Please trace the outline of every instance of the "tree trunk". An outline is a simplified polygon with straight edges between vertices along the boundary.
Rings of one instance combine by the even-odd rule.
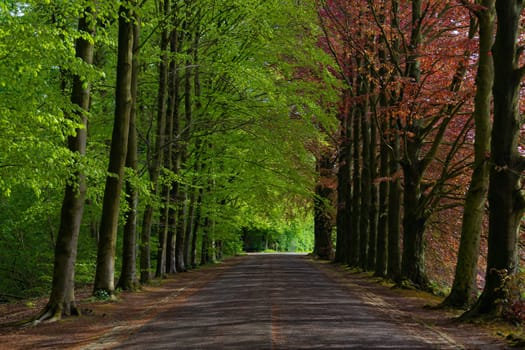
[[[336,245],[335,262],[342,263],[348,263],[350,258],[349,249],[349,242],[351,234],[352,200],[351,173],[351,167],[352,143],[350,139],[350,111],[345,107],[340,116],[340,125],[341,130],[339,150],[337,181],[337,205],[336,220],[337,236]],[[347,97],[345,95],[345,105]]]
[[[486,314],[498,314],[500,310],[497,303],[507,297],[502,287],[506,276],[516,273],[518,266],[518,251],[517,246],[520,222],[525,208],[525,200],[520,179],[521,172],[525,169],[523,159],[518,152],[518,142],[521,124],[519,108],[520,86],[523,76],[524,67],[519,67],[519,57],[518,40],[520,33],[520,20],[523,4],[522,0],[496,0],[497,30],[492,53],[495,73],[493,89],[494,103],[494,114],[491,141],[491,163],[488,198],[489,204],[489,226],[486,283],[480,298],[467,315]]]
[[[401,226],[401,201],[402,193],[400,180],[398,174],[400,167],[400,138],[396,118],[390,118],[389,127],[392,130],[390,142],[391,153],[390,154],[390,179],[388,201],[388,253],[387,276],[398,283],[401,279],[401,263],[400,248]],[[395,30],[400,30],[399,10],[399,0],[391,0],[391,10],[392,16],[391,25]],[[390,58],[394,65],[399,64],[400,59],[397,55],[400,50],[400,44],[399,40],[394,38],[392,45],[394,55]],[[398,93],[392,91],[391,106],[398,98]]]
[[[182,271],[178,269],[176,252],[177,250],[176,242],[177,238],[177,233],[179,229],[179,209],[177,208],[170,207],[169,213],[168,230],[167,242],[166,261],[166,273],[173,274]],[[172,205],[177,205],[178,200],[176,196],[171,198]],[[178,189],[175,190],[178,191]]]
[[[209,263],[212,259],[211,260],[211,255],[210,253],[212,248],[211,247],[210,226],[210,221],[209,216],[206,216],[204,220],[201,247],[201,258],[200,265],[205,265]]]
[[[62,204],[60,225],[55,246],[55,251],[53,277],[50,298],[42,313],[36,318],[35,322],[46,320],[58,320],[64,315],[79,315],[80,311],[76,305],[74,291],[75,267],[77,252],[78,240],[85,202],[86,190],[85,174],[75,169],[74,179],[67,183]],[[81,127],[76,130],[76,135],[68,137],[68,147],[73,152],[77,152],[82,158],[86,153],[87,131],[87,120],[86,113],[89,109],[90,95],[90,87],[76,74],[73,78],[73,84],[71,96],[71,102],[81,108],[76,117],[80,118]],[[93,64],[93,43],[84,36],[80,36],[76,42],[76,56],[87,64]],[[93,22],[92,15],[89,7],[78,21],[78,32],[83,32],[88,36],[92,36],[94,32]]]
[[[158,237],[157,259],[155,275],[156,278],[164,278],[166,273],[167,247],[168,243],[167,241],[169,226],[169,204],[170,188],[166,185],[162,185],[162,199],[163,205],[161,209],[158,232],[159,239]]]
[[[197,64],[194,60],[188,58],[186,62],[185,79],[185,111],[184,144],[184,149],[182,159],[184,166],[188,159],[189,148],[191,133],[193,130],[193,98],[192,98],[194,91],[192,84],[193,67]],[[191,211],[189,206],[191,194],[189,193],[190,189],[186,184],[184,187],[184,194],[180,196],[185,198],[181,205],[183,206],[182,211],[183,226],[181,231],[179,232],[182,236],[182,245],[180,248],[180,262],[186,270],[186,265],[189,265],[189,252],[191,244],[191,232],[188,225],[190,219]],[[194,51],[198,49],[196,45],[194,36],[196,35],[188,23],[188,42],[192,42],[187,51],[188,57],[196,58]],[[190,8],[188,5],[188,22],[191,15]]]
[[[490,151],[491,109],[491,92],[494,76],[494,72],[492,56],[490,51],[492,46],[495,20],[495,10],[494,6],[495,0],[480,0],[479,3],[485,7],[475,13],[479,23],[479,58],[476,85],[477,89],[475,99],[474,122],[475,120],[474,167],[470,185],[465,200],[461,237],[455,274],[454,282],[450,293],[441,305],[464,308],[473,304],[477,297],[477,272],[480,242],[483,220],[485,213],[486,196],[488,191],[489,165],[487,155]]]
[[[189,255],[187,262],[193,268],[197,268],[197,244],[199,225],[200,225],[201,205],[203,197],[203,188],[197,188],[196,180],[197,176],[194,176],[193,183],[194,187],[192,191],[191,210],[189,224],[189,228],[191,243]],[[196,100],[195,105],[196,112],[200,112],[202,108],[201,99],[201,88],[199,64],[200,62],[199,58],[200,28],[199,24],[197,24],[193,45],[193,60],[195,65],[194,72],[194,92]],[[201,159],[205,144],[202,140],[202,138],[198,138],[195,145],[194,165],[194,169],[195,174],[200,174],[204,168]],[[196,17],[200,18],[200,13],[198,13]],[[195,133],[195,127],[193,127]]]
[[[154,198],[158,195],[159,189],[158,180],[160,175],[160,171],[164,158],[165,137],[168,94],[168,69],[169,65],[168,48],[170,40],[168,29],[164,27],[161,34],[160,47],[159,84],[157,99],[157,123],[153,154],[148,159],[149,164],[148,169]],[[143,216],[140,251],[141,255],[140,264],[141,268],[140,279],[141,284],[145,284],[149,282],[151,274],[151,244],[150,240],[153,223],[154,205],[147,203]],[[167,16],[170,10],[170,0],[163,0],[163,15]]]
[[[421,209],[420,203],[422,196],[422,183],[424,167],[420,159],[422,147],[421,137],[422,127],[420,119],[413,118],[406,128],[404,151],[405,156],[402,161],[402,165],[404,177],[404,203],[403,208],[404,212],[403,223],[403,248],[401,274],[403,278],[408,280],[421,289],[426,289],[430,286],[426,272],[424,259],[425,247],[424,234],[428,217]],[[419,57],[419,51],[422,41],[421,24],[423,15],[421,0],[413,0],[412,5],[412,21],[410,47],[408,54],[406,72],[412,84],[419,84],[421,75]]]
[[[322,149],[320,158],[317,162],[317,169],[319,174],[319,178],[315,189],[314,208],[314,249],[313,253],[321,259],[330,259],[332,254],[332,239],[333,219],[331,213],[332,207],[333,188],[330,187],[331,183],[333,163],[330,158],[330,149]]]
[[[166,118],[165,145],[164,168],[170,171],[174,169],[174,158],[176,138],[178,128],[176,124],[178,119],[180,99],[180,82],[178,70],[178,65],[175,58],[179,52],[179,33],[175,28],[170,34],[170,52],[173,57],[170,58],[168,83],[168,106]],[[172,185],[166,184],[163,191],[164,219],[163,224],[165,225],[161,231],[162,237],[162,241],[159,237],[159,245],[158,256],[163,258],[157,262],[157,276],[163,276],[168,271],[176,272],[174,266],[168,266],[169,257],[172,252],[168,243],[168,237],[174,233],[170,225],[174,221],[170,219],[171,214],[170,209],[172,200],[171,199],[174,195],[175,190]],[[178,23],[173,24],[178,26]]]
[[[390,165],[390,179],[388,202],[388,253],[387,276],[394,281],[399,282],[401,278],[401,257],[400,249],[401,227],[401,203],[402,194],[401,183],[398,174],[400,170],[399,162],[400,156],[400,145],[399,136],[394,125],[396,121],[391,121],[391,129],[395,131],[393,137],[392,135]]]
[[[184,259],[185,233],[185,220],[186,215],[185,194],[183,190],[179,188],[180,194],[177,205],[178,206],[177,213],[176,233],[175,250],[175,258],[176,270],[179,272],[185,272],[186,268]]]
[[[360,200],[361,204],[359,226],[359,265],[363,270],[367,269],[369,249],[370,231],[370,214],[371,190],[370,147],[371,140],[368,98],[364,97],[369,93],[369,85],[366,81],[362,81],[360,95],[365,100],[358,110],[361,126],[361,181]]]
[[[193,268],[196,268],[198,264],[197,261],[197,249],[198,233],[200,228],[201,218],[201,209],[204,189],[200,188],[198,192],[197,199],[195,205],[195,215],[193,219],[192,237],[191,256],[191,264]]]
[[[138,203],[138,190],[130,181],[126,181],[126,198],[128,205],[128,209],[123,234],[123,248],[121,273],[117,287],[123,290],[136,290],[138,287],[138,282],[136,270],[137,260],[137,225]],[[136,120],[137,120],[137,96],[139,65],[138,57],[139,49],[140,22],[136,17],[133,26],[133,58],[131,92],[133,104],[131,110],[130,117],[128,147],[126,162],[126,167],[132,170],[135,175],[138,176],[138,146]]]
[[[349,250],[350,254],[349,265],[354,266],[359,266],[360,231],[361,209],[361,191],[360,156],[361,149],[360,146],[360,136],[361,132],[359,115],[354,111],[352,112],[353,122],[353,166],[352,197],[351,235],[349,242]]]
[[[378,175],[377,164],[377,132],[376,121],[371,121],[370,124],[370,152],[369,156],[370,178],[370,195],[369,218],[369,248],[367,264],[367,270],[371,271],[375,270],[377,255],[378,224],[378,186],[376,180]]]
[[[427,289],[429,285],[429,281],[426,274],[425,263],[425,248],[424,235],[427,219],[424,215],[420,215],[419,205],[420,189],[420,176],[416,174],[415,176],[409,176],[409,172],[405,170],[404,193],[404,210],[403,227],[404,229],[403,242],[402,267],[401,272],[403,278],[408,280],[421,289]]]
[[[104,292],[110,295],[114,294],[115,254],[121,193],[123,184],[124,172],[128,142],[130,116],[132,101],[131,92],[133,45],[133,20],[134,14],[131,9],[134,1],[127,1],[119,8],[119,29],[117,75],[115,104],[116,103],[114,124],[111,145],[108,173],[106,180],[100,229],[100,238],[98,246],[96,270],[94,286],[94,294]]]
[[[382,140],[380,148],[380,176],[383,180],[380,182],[379,189],[379,205],[377,237],[376,263],[375,268],[375,276],[386,277],[387,275],[388,259],[388,200],[390,188],[390,182],[385,180],[389,174],[390,151],[388,145],[385,140]],[[387,121],[383,118],[385,121],[382,122],[383,130],[386,130]]]
[[[380,112],[375,114],[379,125],[379,154],[380,158],[379,171],[379,177],[381,180],[379,184],[378,213],[377,238],[376,251],[375,276],[383,277],[387,277],[388,259],[388,198],[390,190],[390,181],[385,180],[389,178],[390,147],[388,114],[387,111],[388,104],[387,87],[385,83],[380,86],[379,100]],[[386,1],[382,1],[380,19],[382,26],[385,22],[386,12]],[[387,58],[386,49],[380,49],[378,55],[381,63],[386,63]],[[387,69],[381,69],[379,73],[387,79]],[[386,41],[386,37],[381,40]]]

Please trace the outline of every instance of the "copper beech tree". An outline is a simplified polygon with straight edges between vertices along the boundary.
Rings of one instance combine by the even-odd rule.
[[[366,269],[375,270],[377,261],[382,264],[376,273],[383,275],[387,274],[398,281],[403,279],[421,288],[429,288],[425,260],[426,229],[429,221],[440,208],[459,204],[459,192],[454,184],[455,178],[465,172],[465,140],[472,123],[463,111],[473,88],[468,64],[473,43],[468,37],[469,17],[467,9],[449,2],[419,0],[410,2],[386,1],[362,1],[359,6],[341,1],[320,1],[320,16],[325,35],[323,46],[336,58],[338,76],[347,85],[341,105],[345,115],[341,119],[341,149],[339,185],[338,222],[347,227],[338,227],[338,260]],[[399,214],[402,206],[403,249],[400,260]],[[353,183],[343,184],[351,173]],[[403,183],[403,193],[399,191],[399,181]]]
[[[499,313],[498,301],[506,297],[503,286],[505,277],[517,273],[519,264],[518,249],[518,237],[520,225],[525,209],[525,196],[522,186],[522,173],[525,169],[525,160],[518,150],[520,131],[522,121],[520,111],[520,88],[525,72],[525,66],[521,65],[520,58],[523,51],[519,43],[521,28],[520,22],[523,9],[523,1],[513,0],[497,0],[495,4],[497,24],[496,34],[492,52],[494,68],[493,99],[494,106],[490,153],[490,171],[488,196],[489,214],[488,253],[487,260],[486,281],[482,294],[467,316],[482,314],[495,314]]]

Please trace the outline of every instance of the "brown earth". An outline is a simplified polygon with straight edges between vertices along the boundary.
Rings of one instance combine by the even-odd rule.
[[[81,317],[71,317],[58,322],[23,327],[10,325],[14,322],[34,317],[45,305],[46,299],[32,301],[30,307],[25,303],[19,303],[0,305],[0,349],[91,349],[110,348],[117,345],[141,327],[162,313],[184,303],[189,297],[220,276],[231,267],[243,261],[244,257],[236,257],[219,264],[171,276],[157,285],[144,287],[142,291],[134,293],[121,292],[118,302],[96,302],[89,297],[91,289],[87,288],[77,293],[77,299],[85,314]],[[377,279],[372,278],[367,274],[353,272],[341,266],[318,261],[304,257],[330,278],[346,288],[354,291],[358,288],[360,296],[365,303],[383,311],[394,322],[410,322],[430,329],[460,344],[475,344],[470,349],[506,348],[502,335],[497,335],[499,324],[467,324],[454,322],[453,318],[460,313],[441,310],[430,310],[424,305],[436,305],[441,299],[425,293],[390,288]]]
[[[128,329],[138,328],[152,319],[159,313],[182,303],[191,295],[197,291],[203,286],[219,276],[224,270],[238,262],[241,257],[235,257],[218,264],[170,276],[156,285],[145,286],[140,292],[121,292],[117,302],[103,302],[93,300],[90,296],[92,289],[88,286],[77,292],[76,298],[83,312],[82,317],[69,317],[55,323],[43,323],[36,326],[14,326],[13,323],[31,319],[45,306],[47,299],[33,300],[29,308],[26,302],[0,305],[0,350],[33,349],[80,349],[98,341],[103,337],[119,338],[119,330],[124,326]]]

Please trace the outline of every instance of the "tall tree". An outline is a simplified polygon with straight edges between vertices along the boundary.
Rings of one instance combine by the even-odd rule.
[[[447,73],[450,81],[439,81],[432,70],[424,69],[428,62],[421,54],[422,50],[431,50],[437,48],[436,38],[432,38],[426,28],[431,28],[435,31],[444,30],[458,30],[460,27],[451,28],[445,18],[452,15],[452,7],[444,3],[439,17],[444,23],[435,23],[430,19],[434,17],[429,11],[430,4],[417,0],[412,2],[410,33],[410,42],[406,59],[405,75],[408,79],[402,90],[403,96],[409,115],[402,123],[403,156],[401,160],[404,188],[403,199],[403,234],[402,277],[419,287],[425,289],[429,288],[429,281],[426,271],[425,261],[426,227],[429,219],[439,207],[440,200],[446,193],[447,181],[463,170],[462,162],[456,164],[453,160],[459,150],[469,126],[469,122],[458,118],[457,113],[462,107],[465,97],[462,93],[466,71],[466,61],[470,55],[470,49],[463,44],[457,45],[458,59],[451,62],[455,68]],[[420,99],[427,91],[436,91],[440,85],[442,93],[446,92],[447,99],[436,105]],[[448,146],[444,143],[452,120],[458,120],[460,126],[454,140]],[[437,160],[442,163],[437,179],[433,179],[431,174]],[[438,61],[446,62],[448,58],[437,51],[434,55]],[[438,33],[438,37],[445,41],[445,36]],[[432,12],[437,13],[437,8],[432,8]]]
[[[153,197],[157,198],[160,186],[158,182],[162,165],[164,160],[164,154],[167,112],[168,86],[168,75],[169,61],[168,49],[170,41],[169,28],[165,22],[161,30],[159,47],[160,55],[157,100],[157,108],[156,131],[154,138],[152,149],[148,149],[148,153],[147,162]],[[149,282],[151,274],[151,233],[154,219],[155,203],[147,203],[143,215],[141,235],[140,254],[140,281],[143,285]],[[168,19],[171,9],[169,0],[165,0],[161,2],[161,11],[159,14]]]
[[[519,46],[520,22],[523,6],[523,0],[496,0],[497,31],[492,51],[494,70],[493,98],[494,104],[493,126],[491,136],[491,150],[488,200],[489,204],[489,223],[486,283],[481,296],[467,315],[498,313],[498,301],[505,297],[503,288],[504,278],[517,272],[518,266],[518,251],[517,246],[520,223],[525,209],[525,196],[522,189],[521,174],[525,167],[525,162],[518,150],[518,140],[522,123],[519,109],[520,87],[525,71],[525,67],[520,65],[521,50]]]
[[[389,139],[388,143],[390,152],[389,157],[389,175],[390,181],[388,199],[388,211],[387,215],[388,227],[388,235],[387,239],[388,253],[387,276],[395,281],[400,281],[401,275],[401,253],[400,249],[401,227],[401,208],[402,196],[401,181],[399,177],[400,166],[399,161],[400,157],[400,136],[398,130],[398,118],[394,117],[391,113],[387,113],[388,121],[385,125],[390,131],[385,138]],[[391,27],[399,33],[401,29],[400,20],[399,0],[391,0]],[[391,62],[394,66],[398,66],[400,61],[399,55],[401,43],[401,39],[397,36],[393,36],[391,47]],[[396,105],[399,101],[399,90],[397,87],[392,89],[391,97],[388,102],[391,105]],[[397,76],[401,73],[397,68],[393,73]],[[383,39],[388,41],[388,38]]]
[[[464,308],[473,304],[477,297],[477,272],[481,234],[483,227],[483,219],[485,215],[486,195],[487,197],[490,164],[487,157],[490,151],[491,113],[491,102],[494,73],[493,61],[491,51],[494,39],[495,11],[495,0],[478,0],[477,4],[483,6],[471,9],[477,19],[479,31],[479,54],[478,69],[476,79],[476,92],[474,110],[475,134],[473,171],[468,191],[465,198],[461,237],[453,285],[450,293],[442,304],[449,306]],[[476,26],[472,25],[471,36],[475,35],[473,30]]]
[[[105,187],[101,220],[94,287],[94,295],[103,294],[113,295],[115,288],[114,282],[116,245],[118,224],[120,211],[120,200],[124,178],[124,172],[127,152],[131,110],[133,101],[131,92],[132,82],[133,52],[134,21],[135,15],[134,7],[137,3],[133,0],[129,0],[122,3],[119,10],[118,58],[117,63],[117,75],[115,97],[115,112],[108,170]]]
[[[138,282],[136,270],[137,262],[137,226],[138,204],[139,196],[137,186],[133,180],[128,179],[126,182],[126,200],[128,205],[123,234],[123,248],[121,274],[117,286],[124,290],[135,290],[138,286]],[[132,67],[131,90],[132,107],[131,107],[129,128],[128,147],[126,158],[126,167],[132,172],[131,177],[134,178],[138,177],[138,146],[137,123],[137,96],[139,72],[139,52],[140,20],[137,14],[134,19],[133,28],[133,50]]]
[[[339,263],[344,263],[349,261],[349,239],[351,235],[351,231],[350,218],[352,217],[351,210],[352,189],[351,184],[351,169],[352,143],[350,137],[351,132],[349,102],[349,93],[345,90],[343,93],[341,110],[338,117],[340,126],[339,145],[338,158],[337,187],[336,228],[336,250],[334,260]]]
[[[86,181],[84,173],[79,166],[86,154],[87,132],[87,117],[90,101],[90,85],[80,75],[74,74],[70,101],[78,107],[75,114],[70,117],[74,120],[78,118],[79,125],[75,135],[68,137],[68,146],[71,151],[77,153],[77,163],[71,179],[67,182],[62,203],[60,226],[55,245],[55,254],[52,287],[49,301],[42,313],[37,317],[36,321],[49,320],[58,320],[64,315],[80,315],[80,310],[75,303],[75,268],[79,233],[83,215],[86,192]],[[88,65],[92,64],[94,47],[92,37],[94,33],[94,28],[95,21],[92,8],[86,8],[78,22],[78,29],[82,34],[76,40],[76,56]]]
[[[317,168],[319,175],[315,189],[314,208],[314,248],[313,253],[320,258],[328,260],[332,257],[332,233],[334,222],[333,213],[334,191],[334,178],[332,170],[334,166],[330,149],[326,149],[321,151],[317,164]]]

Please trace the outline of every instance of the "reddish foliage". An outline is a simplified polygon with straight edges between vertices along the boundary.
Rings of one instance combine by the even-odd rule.
[[[438,212],[442,208],[451,208],[462,203],[470,178],[473,140],[471,116],[477,65],[477,39],[469,34],[471,17],[469,11],[480,10],[475,5],[457,0],[423,0],[423,14],[419,29],[422,39],[419,48],[410,47],[414,25],[412,21],[412,2],[399,0],[399,9],[393,8],[394,1],[366,1],[325,0],[320,2],[319,14],[325,35],[320,41],[320,46],[333,55],[337,63],[332,69],[346,85],[340,105],[340,114],[342,125],[345,118],[365,101],[376,104],[372,109],[377,125],[382,125],[381,119],[394,120],[395,129],[381,130],[383,141],[389,142],[394,135],[401,136],[402,148],[409,142],[420,143],[419,158],[432,157],[432,161],[424,173],[422,197],[427,197],[425,201],[426,209],[434,213],[431,231],[427,238],[429,271],[434,277],[440,277],[444,283],[450,283],[453,275],[461,225],[462,211],[457,209]],[[420,79],[415,79],[408,74],[409,65],[416,59],[419,63]],[[435,154],[431,153],[441,125],[447,126]],[[370,90],[362,92],[359,83],[364,79],[370,84]],[[387,103],[379,105],[379,96],[386,93]],[[382,177],[375,179],[375,183],[387,181],[393,177]],[[343,137],[350,137],[348,132],[342,132]]]

